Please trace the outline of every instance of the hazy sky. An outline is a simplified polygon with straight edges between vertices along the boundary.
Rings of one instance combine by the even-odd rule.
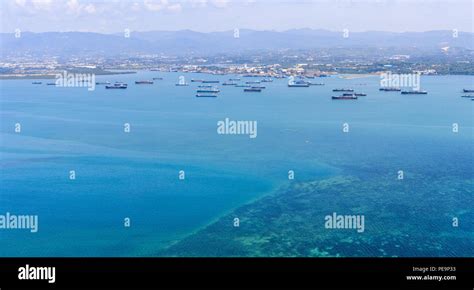
[[[99,1],[89,0],[0,0],[1,32],[14,32],[14,30],[41,32],[48,31],[87,31],[108,33],[121,32],[125,29],[142,31],[159,30],[177,30],[188,29],[205,32],[247,28],[261,30],[284,30],[296,28],[309,28],[334,30],[365,31],[370,30],[402,32],[407,31],[450,30],[454,29],[473,32],[473,12],[474,0],[299,0],[175,0],[103,0]]]

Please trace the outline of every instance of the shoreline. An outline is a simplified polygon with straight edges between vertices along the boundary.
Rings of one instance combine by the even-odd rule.
[[[0,73],[0,80],[25,80],[32,79],[30,80],[43,79],[54,79],[56,78],[56,74],[41,74],[35,75],[31,74],[19,75],[1,75]],[[116,75],[131,74],[135,74],[138,72],[136,71],[125,71],[121,72],[105,71],[107,72],[93,73],[97,76],[108,75]],[[84,71],[86,72],[76,72],[78,73],[87,74],[92,72],[88,72]]]
[[[0,74],[0,80],[22,80],[55,79],[57,74],[41,74],[35,75],[31,74],[19,75]],[[376,77],[380,76],[380,73],[350,73],[346,74],[335,74],[330,76],[348,80],[366,78],[372,77]],[[136,74],[139,72],[155,72],[149,69],[141,69],[143,70],[127,71],[110,71],[98,73],[95,73],[96,76],[119,75],[132,74]],[[474,76],[471,74],[424,74],[421,76]],[[209,72],[198,72],[178,71],[175,73],[181,73],[185,74],[192,73],[200,73],[204,74],[217,75]],[[229,76],[237,76],[240,74],[231,73],[227,74],[222,75]],[[86,74],[92,72],[70,72],[73,73],[81,73]],[[170,73],[167,71],[158,71],[162,73]],[[263,77],[269,77],[267,76],[260,76]]]

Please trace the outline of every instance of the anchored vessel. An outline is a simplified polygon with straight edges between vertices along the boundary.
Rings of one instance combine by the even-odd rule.
[[[198,88],[197,93],[219,93],[219,89],[215,88],[210,88],[212,89],[199,89]]]
[[[392,87],[383,87],[378,89],[380,90],[378,91],[389,91],[387,92],[394,91],[401,91],[401,89],[400,88]]]
[[[197,96],[195,97],[217,97],[217,96],[216,94],[206,93],[199,93],[195,95]]]
[[[474,89],[463,89],[463,92],[466,93],[474,93]]]
[[[219,83],[219,80],[203,80],[202,83]]]
[[[355,100],[359,98],[354,94],[344,94],[340,96],[332,96],[332,99],[335,100]]]
[[[296,84],[288,84],[288,87],[309,87],[309,84],[305,83],[307,84],[298,84],[294,83]]]
[[[354,92],[354,91],[353,89],[345,88],[342,88],[338,89],[334,89],[331,91],[336,92]]]
[[[302,80],[299,80],[295,82],[290,82],[288,83],[288,87],[308,87],[311,85],[307,82]]]
[[[402,91],[401,94],[425,94],[429,93],[427,91],[419,90],[413,90],[411,91]]]
[[[139,81],[135,81],[135,84],[152,84],[155,82],[148,80],[143,80]]]
[[[261,89],[259,88],[248,88],[244,89],[244,92],[261,92]]]
[[[32,82],[32,84],[39,85],[37,84],[42,84],[42,82],[40,82],[34,81],[36,82]]]
[[[108,89],[125,89],[127,88],[127,84],[123,83],[116,83],[112,85],[106,85],[105,88]]]

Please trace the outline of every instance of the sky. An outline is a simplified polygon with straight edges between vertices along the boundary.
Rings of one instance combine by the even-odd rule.
[[[16,30],[37,32],[58,31],[81,31],[107,33],[122,32],[126,29],[137,31],[165,30],[172,31],[187,29],[203,32],[220,31],[239,29],[271,30],[280,31],[303,28],[324,29],[335,31],[342,31],[346,29],[353,32],[370,31],[391,31],[396,32],[442,30],[453,30],[474,32],[473,21],[474,0],[291,0],[99,0],[0,0],[0,32],[12,33]]]

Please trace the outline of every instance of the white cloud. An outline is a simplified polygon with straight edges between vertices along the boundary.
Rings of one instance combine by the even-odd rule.
[[[19,6],[24,7],[26,3],[26,0],[15,0],[15,4]]]
[[[189,0],[184,2],[189,3],[190,3],[192,7],[199,7],[203,8],[208,6],[208,4],[210,4],[215,7],[222,8],[229,6],[227,5],[232,1],[228,0]]]
[[[150,11],[155,12],[164,10],[174,12],[179,12],[183,9],[181,3],[175,1],[171,3],[167,0],[144,0],[144,8]]]
[[[166,9],[172,12],[180,12],[182,9],[182,5],[180,3],[176,3],[176,4],[169,5]]]
[[[191,7],[206,7],[208,2],[207,0],[189,0],[189,3],[191,3]]]
[[[66,2],[66,6],[70,12],[79,12],[80,8],[80,4],[79,4],[78,0],[69,0]]]
[[[85,6],[84,9],[87,13],[92,14],[94,14],[96,12],[96,8],[93,4],[89,4]]]
[[[141,9],[141,7],[139,3],[135,2],[131,5],[131,10],[135,11],[133,12],[140,11]]]
[[[230,1],[228,0],[212,0],[212,4],[216,7],[221,8],[227,7],[227,5],[228,5]]]
[[[95,14],[97,11],[97,6],[91,3],[86,4],[82,4],[77,0],[68,0],[64,3],[63,4],[64,6],[69,13],[78,15],[83,14]]]
[[[31,3],[34,8],[42,10],[46,10],[50,9],[52,2],[52,0],[31,0]]]
[[[147,10],[152,11],[159,11],[163,9],[168,5],[168,1],[166,0],[155,1],[153,0],[144,0],[144,5]]]

